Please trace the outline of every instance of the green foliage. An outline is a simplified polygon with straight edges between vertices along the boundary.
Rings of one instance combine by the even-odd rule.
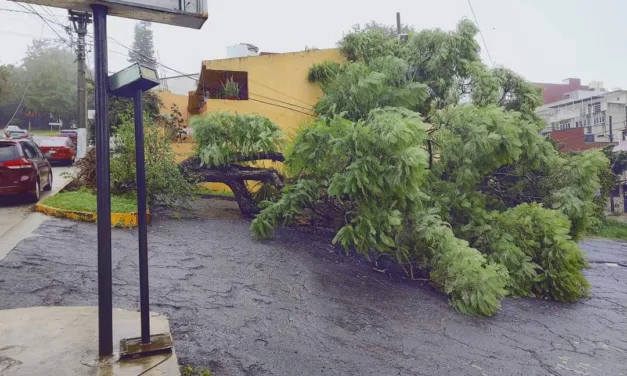
[[[169,114],[160,114],[154,116],[154,120],[157,125],[163,128],[166,137],[173,142],[180,142],[187,138],[186,123],[183,115],[176,104],[172,104]]]
[[[212,376],[212,374],[208,369],[200,368],[194,368],[190,366],[181,366],[181,375],[184,376]]]
[[[612,239],[623,240],[627,240],[627,223],[622,222],[617,220],[608,218],[603,220],[591,233],[592,235],[605,238]]]
[[[569,235],[570,223],[566,216],[556,211],[547,209],[538,204],[522,204],[500,214],[492,224],[492,229],[486,232],[491,235],[479,239],[477,243],[482,243],[492,259],[506,266],[510,274],[509,291],[516,295],[529,295],[566,302],[573,302],[588,294],[589,284],[581,272],[587,265],[584,254]]]
[[[68,123],[76,118],[77,107],[76,102],[77,95],[76,90],[77,71],[74,52],[64,46],[44,41],[34,40],[28,48],[22,64],[25,77],[20,81],[24,85],[29,84],[24,97],[23,110],[30,110],[42,113],[50,113]],[[25,87],[20,85],[14,92],[19,98],[24,93]]]
[[[333,81],[326,83],[322,83],[322,89],[325,94],[315,106],[315,112],[319,115],[331,117],[337,114],[343,114],[348,119],[355,121],[367,117],[371,110],[384,107],[403,107],[414,110],[418,110],[418,105],[423,102],[428,95],[428,91],[425,85],[415,82],[410,82],[406,76],[407,64],[401,59],[389,56],[374,59],[369,66],[360,62],[351,64],[336,75]]]
[[[201,116],[196,116],[191,119],[190,123],[192,127],[197,147],[197,151],[202,163],[211,167],[227,165],[239,161],[244,157],[247,160],[259,159],[259,154],[265,152],[279,152],[283,135],[279,127],[267,118],[257,115],[247,115],[216,112]]]
[[[277,226],[293,224],[300,220],[332,219],[336,234],[333,242],[367,255],[384,254],[399,263],[413,277],[416,270],[426,270],[434,285],[450,296],[451,304],[463,313],[489,315],[499,310],[499,300],[507,294],[572,302],[588,294],[588,284],[581,271],[587,264],[576,242],[587,232],[598,206],[593,202],[599,189],[609,189],[608,160],[599,150],[564,156],[538,132],[546,125],[533,113],[542,100],[537,89],[515,73],[502,67],[488,68],[480,60],[476,26],[464,19],[452,33],[439,30],[410,31],[409,41],[400,43],[392,31],[378,25],[348,34],[339,44],[348,62],[340,68],[314,66],[309,75],[320,84],[324,94],[315,107],[318,119],[300,130],[286,151],[286,166],[294,181],[287,185],[279,199],[269,202],[250,227],[257,238],[268,238]],[[226,136],[216,127],[211,145],[225,145]],[[216,154],[229,156],[229,148]]]
[[[307,207],[321,199],[321,185],[313,181],[303,179],[299,179],[294,185],[290,185],[284,188],[281,198],[277,201],[273,203],[269,202],[265,203],[267,207],[254,219],[251,225],[251,231],[257,239],[266,239],[272,236],[274,229],[279,225],[284,226],[296,223],[296,217],[304,215],[306,206]]]
[[[132,47],[129,51],[128,61],[132,63],[139,63],[154,68],[158,65],[155,57],[153,36],[153,32],[151,28],[151,23],[147,21],[140,21],[135,24],[134,33],[134,39]]]
[[[332,61],[325,61],[321,63],[314,63],[312,67],[309,69],[308,78],[309,82],[325,82],[333,78],[341,71],[342,67],[339,63]]]
[[[175,155],[170,146],[170,141],[162,135],[162,131],[150,121],[145,121],[145,157],[147,198],[150,205],[178,206],[189,205],[194,188],[184,179],[175,161]],[[134,124],[132,120],[126,119],[118,129],[116,150],[111,161],[111,182],[114,193],[121,194],[136,191],[135,139]]]
[[[5,66],[0,64],[0,101],[3,101],[7,98],[11,97],[13,93],[13,86],[11,82],[11,77],[14,67],[10,65]]]
[[[109,95],[109,117],[110,131],[111,135],[115,134],[120,126],[128,119],[132,119],[134,115],[133,99]],[[142,94],[142,107],[146,117],[151,120],[155,119],[160,114],[160,110],[162,106],[162,102],[158,94],[152,91],[147,91]],[[90,134],[94,134],[95,132],[90,131]]]
[[[470,247],[466,241],[456,238],[450,226],[432,213],[417,213],[415,220],[415,225],[411,239],[415,247],[422,250],[428,250],[426,263],[430,268],[430,277],[441,290],[450,295],[452,305],[462,313],[471,314],[491,315],[497,312],[500,307],[499,300],[506,295],[505,285],[509,274],[503,265],[486,259],[479,251]]]

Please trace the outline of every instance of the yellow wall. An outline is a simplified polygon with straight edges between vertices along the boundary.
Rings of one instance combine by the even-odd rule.
[[[189,116],[187,109],[188,103],[188,96],[175,94],[167,90],[161,90],[156,92],[162,101],[161,113],[166,114],[171,114],[171,108],[173,104],[176,104],[179,110],[182,114],[186,124],[188,124],[188,120]]]
[[[218,111],[247,114],[258,114],[266,117],[275,122],[290,138],[294,135],[299,126],[313,118],[312,110],[322,93],[318,84],[309,82],[307,78],[309,69],[314,63],[318,63],[328,60],[340,62],[344,60],[338,49],[324,49],[291,53],[206,61],[203,62],[203,70],[248,71],[248,84],[249,100],[234,100],[208,99],[199,114]],[[207,188],[220,191],[229,191],[228,187],[218,183],[204,183]],[[176,149],[179,155],[190,149],[181,146]],[[255,164],[279,167],[267,161]],[[273,104],[262,103],[268,102]]]
[[[312,118],[311,113],[313,107],[322,93],[317,83],[310,83],[307,78],[309,69],[313,64],[329,60],[340,62],[344,59],[338,49],[324,49],[291,53],[206,61],[203,62],[203,69],[241,71],[248,71],[248,82],[249,100],[231,100],[209,99],[201,110],[201,114],[214,111],[234,112],[249,114],[255,113],[267,117],[278,125],[290,136],[294,135],[296,129],[303,123]],[[272,103],[273,105],[263,103],[259,101]],[[291,108],[295,110],[286,109],[279,106]]]

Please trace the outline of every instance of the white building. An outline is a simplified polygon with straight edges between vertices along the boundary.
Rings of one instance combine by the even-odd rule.
[[[195,73],[197,74],[180,75],[168,77],[160,78],[160,85],[152,90],[159,91],[166,91],[166,90],[178,95],[183,95],[187,96],[190,91],[196,90],[199,77],[199,74]]]
[[[586,142],[616,142],[624,140],[623,132],[626,128],[627,120],[627,91],[621,90],[607,92],[599,88],[589,90],[577,90],[566,94],[566,99],[562,100],[539,107],[535,112],[539,117],[547,122],[547,127],[540,132],[545,135],[553,131],[563,130],[571,128],[584,128]],[[609,134],[612,127],[612,135]]]

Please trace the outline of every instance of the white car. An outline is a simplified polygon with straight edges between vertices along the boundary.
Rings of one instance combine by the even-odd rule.
[[[5,127],[5,132],[14,131],[19,131],[22,129],[19,126],[15,125],[9,125]]]

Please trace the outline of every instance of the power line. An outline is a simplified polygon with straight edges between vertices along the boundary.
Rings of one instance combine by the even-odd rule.
[[[248,99],[250,100],[262,103],[273,106],[278,107],[289,110],[295,112],[303,114],[308,116],[312,116],[312,114],[304,112],[287,107],[272,103],[263,101],[257,99],[251,98]]]
[[[71,42],[69,42],[64,38],[50,25],[49,20],[45,18],[41,15],[29,4],[27,4],[29,7],[32,13],[38,16],[59,38],[61,40],[71,48],[72,48]],[[15,3],[19,6],[27,10],[28,10],[28,8],[20,3]],[[64,28],[66,27],[62,25]],[[54,24],[54,21],[50,21],[53,22]]]
[[[270,97],[254,93],[249,93],[249,95],[253,95],[267,99],[277,102],[285,104],[291,106],[299,108],[306,110],[310,110],[312,108],[310,107],[306,107],[299,105],[294,104],[289,102],[282,101],[275,98]]]
[[[485,39],[479,24],[472,5],[471,0],[467,0],[471,10],[475,23],[477,26],[480,35],[482,40],[487,54],[490,60],[492,66],[494,67],[494,64]]]
[[[278,90],[260,82],[255,80],[251,78],[248,79],[251,81],[256,82],[256,83],[269,89],[279,93],[287,97],[294,99],[299,102],[307,105],[309,107],[307,108],[312,108],[314,106],[297,98],[289,95]]]
[[[159,66],[183,76],[187,77],[198,82],[198,79],[193,78],[191,76],[157,61],[125,45],[114,38],[109,36],[108,39],[128,50],[135,53],[139,56],[151,62],[157,66]],[[20,3],[15,3],[19,6],[27,10],[25,11],[19,11],[22,13],[28,13],[36,15],[49,26],[54,33],[59,37],[61,41],[65,42],[69,47],[72,47],[71,42],[68,42],[65,38],[61,37],[58,33],[48,22],[61,26],[66,31],[68,26],[56,21],[44,17],[28,4],[31,8],[30,10]],[[114,51],[110,50],[108,51],[122,56],[126,56],[128,55]],[[93,39],[93,35],[87,33],[87,36]]]
[[[50,11],[50,9],[41,5],[39,5],[40,8],[49,15],[55,20],[58,22],[56,23],[60,23],[60,21],[57,16]]]
[[[16,9],[0,8],[0,11],[14,12],[19,13],[32,14],[32,12],[28,11],[18,10]]]

